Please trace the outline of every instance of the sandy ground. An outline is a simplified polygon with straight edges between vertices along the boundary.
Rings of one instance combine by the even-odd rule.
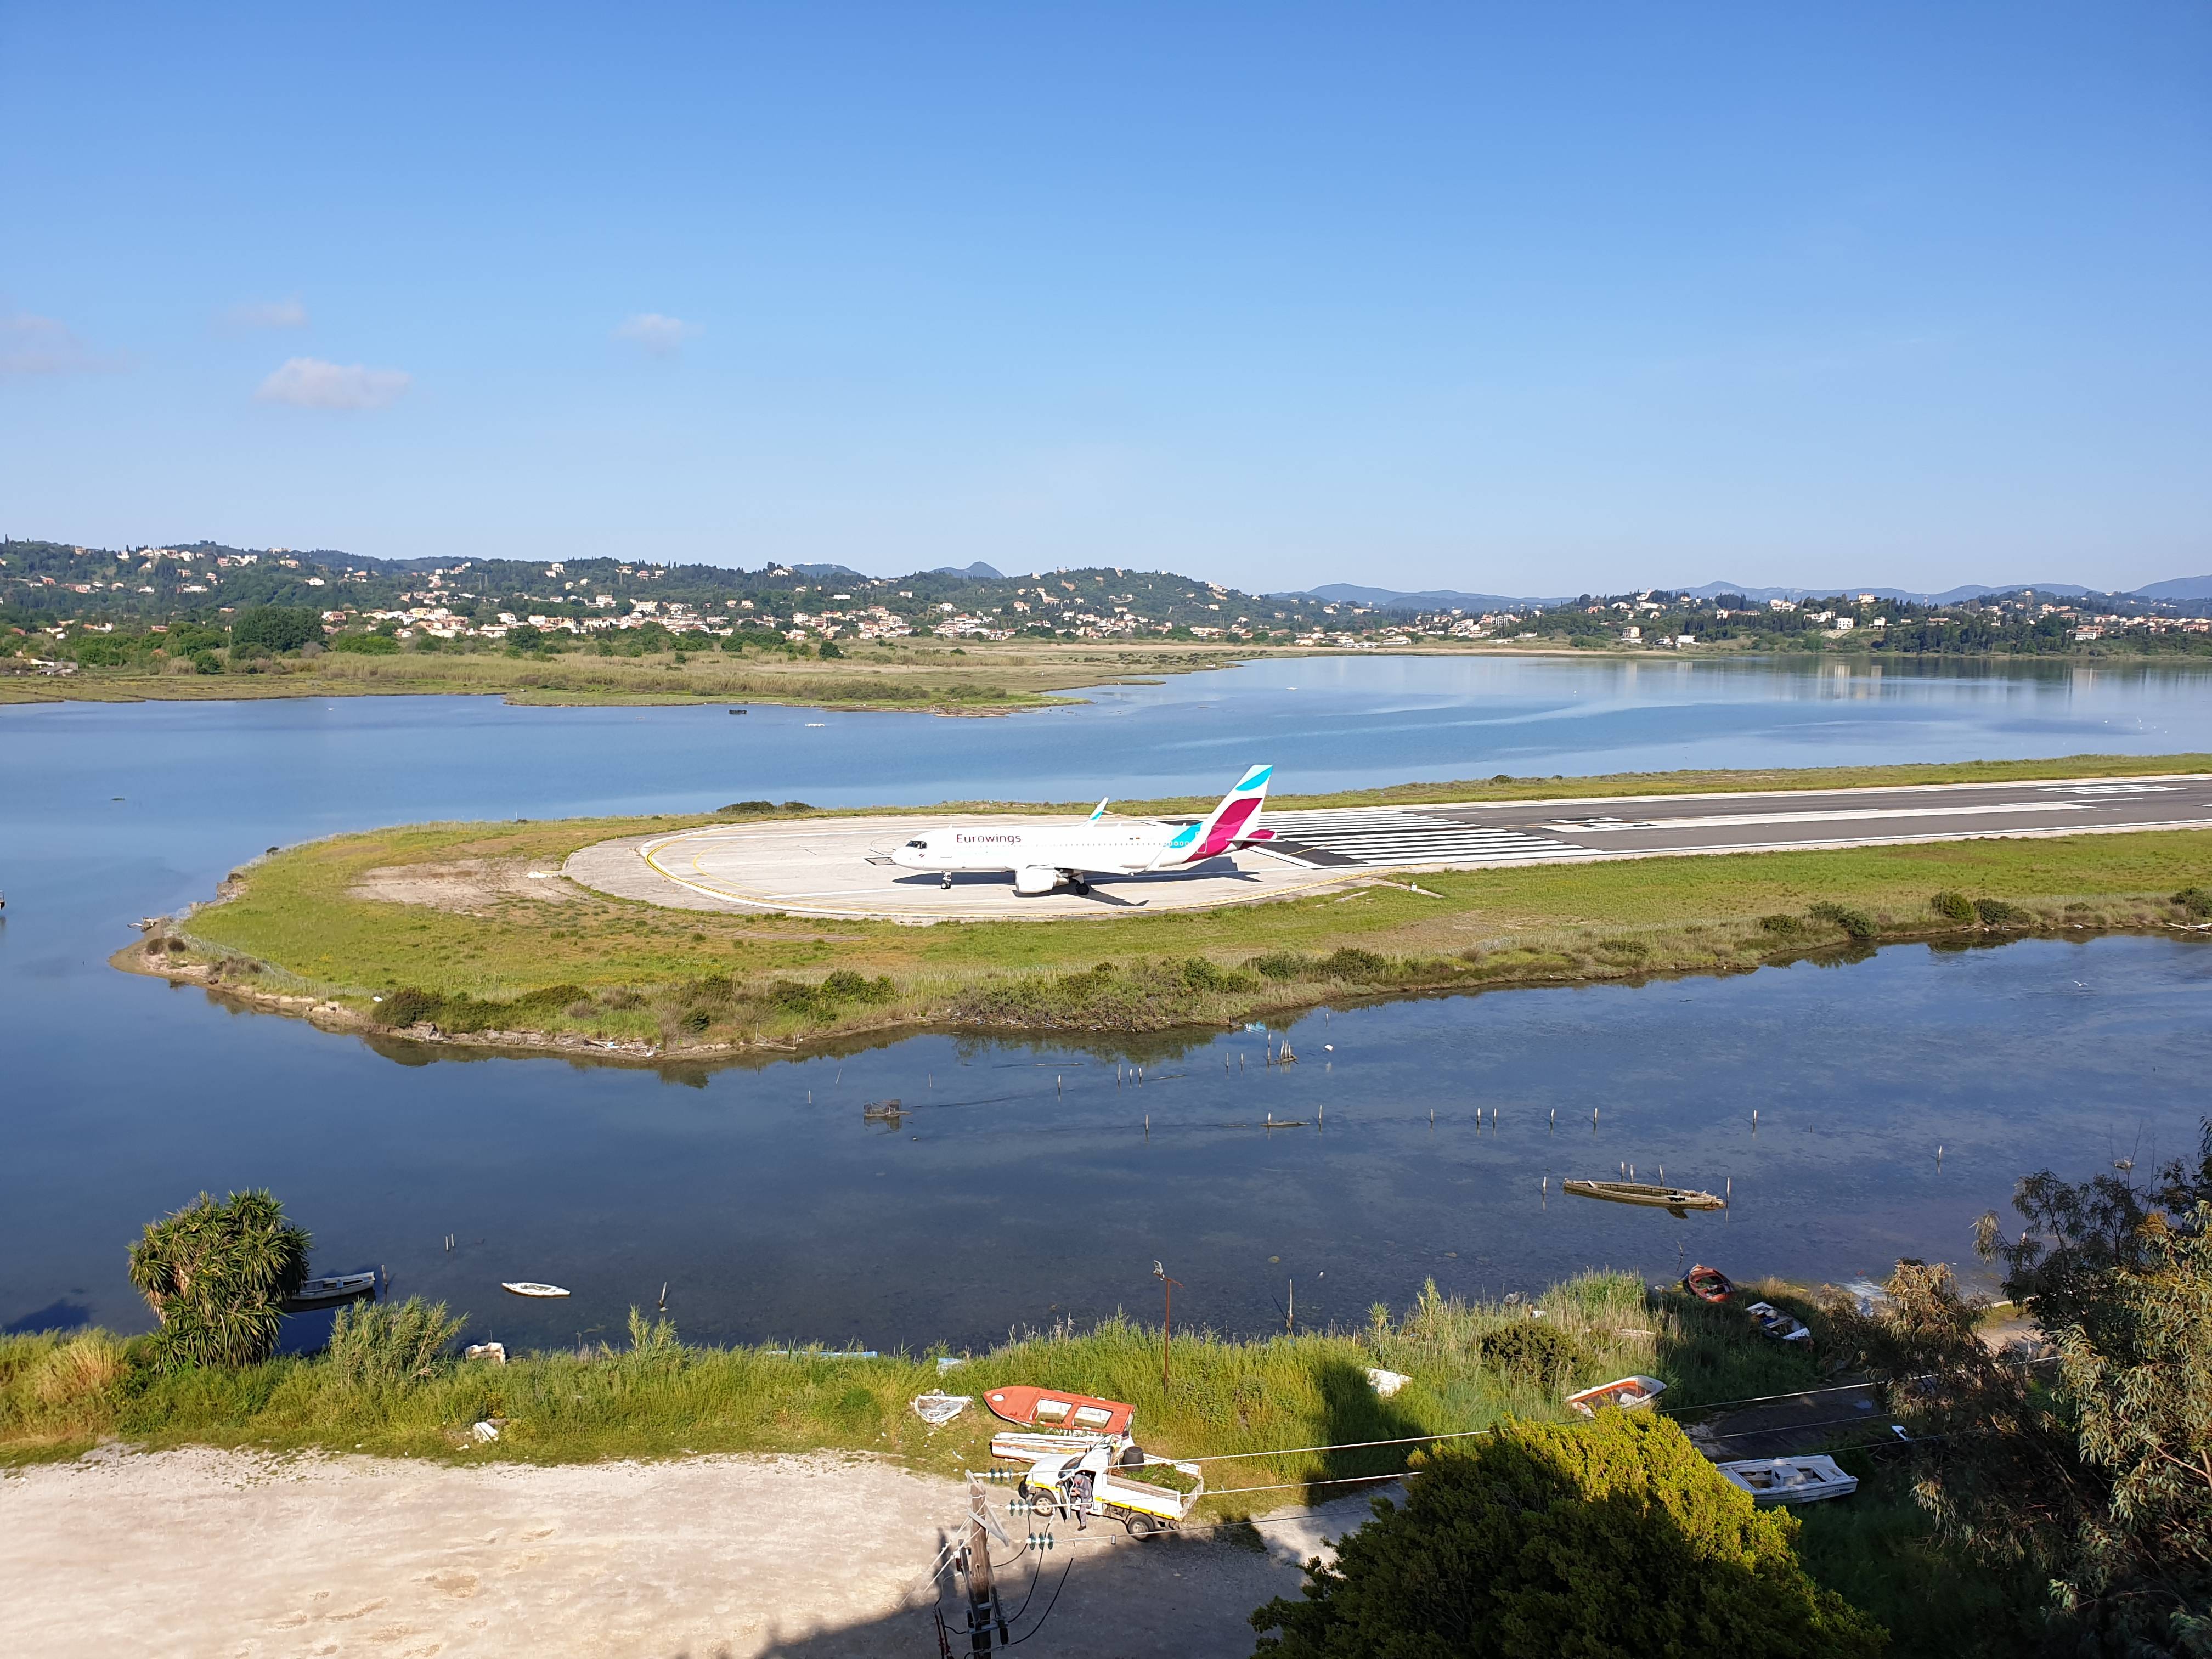
[[[485,915],[502,898],[514,897],[564,903],[583,896],[550,865],[518,860],[455,860],[438,862],[374,868],[362,872],[348,893],[353,898],[423,905],[462,914]]]
[[[337,1656],[618,1655],[689,1659],[936,1655],[930,1565],[967,1507],[962,1485],[850,1458],[705,1456],[657,1464],[465,1468],[349,1457],[290,1457],[195,1449],[147,1455],[112,1450],[0,1476],[0,1651],[19,1655]],[[1119,1528],[1055,1526],[1057,1549],[1042,1557],[1021,1552],[1022,1523],[1012,1523],[1000,1583],[1010,1613],[1023,1603],[1032,1561],[1042,1564],[1037,1591],[1013,1633],[1039,1626],[1030,1654],[1073,1659],[1250,1655],[1249,1610],[1274,1595],[1296,1595],[1299,1563],[1368,1513],[1364,1496],[1265,1521],[1241,1543],[1205,1535],[1128,1543]]]

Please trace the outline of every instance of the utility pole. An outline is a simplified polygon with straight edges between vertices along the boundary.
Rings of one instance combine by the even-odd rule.
[[[1163,1282],[1164,1298],[1163,1342],[1163,1394],[1166,1393],[1170,1379],[1170,1348],[1171,1335],[1172,1289],[1181,1284],[1166,1274],[1162,1262],[1156,1260],[1153,1268],[1153,1275]]]
[[[990,1534],[1000,1531],[989,1514],[988,1502],[980,1482],[971,1474],[969,1479],[970,1504],[967,1541],[963,1553],[969,1604],[967,1626],[971,1654],[988,1654],[995,1645],[1005,1645],[1008,1638],[1006,1622],[997,1595],[990,1556]]]

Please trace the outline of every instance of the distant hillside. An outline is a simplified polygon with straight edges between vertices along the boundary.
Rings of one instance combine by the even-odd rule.
[[[1811,586],[1754,586],[1726,581],[1713,581],[1693,586],[1659,586],[1651,590],[1707,599],[1730,593],[1755,604],[1778,599],[1796,600],[1868,592],[1879,599],[1923,605],[1943,605],[2025,591],[2057,597],[2076,598],[2101,591],[2077,584],[2039,582],[1997,586],[1967,584],[1936,592],[1848,584]],[[1333,603],[1361,605],[1381,610],[1402,611],[1491,610],[1544,608],[1572,603],[1576,596],[1528,597],[1445,590],[1405,591],[1337,582],[1304,591],[1304,595]],[[2157,584],[2140,591],[2145,597],[2173,599],[2212,597],[2212,576]]]
[[[1381,609],[1407,610],[1465,610],[1481,611],[1551,606],[1571,602],[1572,596],[1534,599],[1444,590],[1406,592],[1338,582],[1304,591],[1304,595],[1332,603],[1365,605]],[[1300,597],[1297,593],[1272,597]]]
[[[2175,579],[2150,585],[2135,591],[2145,598],[2171,601],[2212,599],[2212,574],[2193,578]]]

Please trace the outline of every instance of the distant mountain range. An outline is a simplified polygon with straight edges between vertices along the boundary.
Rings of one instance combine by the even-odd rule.
[[[1705,599],[1732,593],[1754,603],[1866,592],[1882,599],[1922,604],[1941,605],[2027,590],[2071,599],[2106,591],[2070,583],[2026,582],[1998,586],[1967,584],[1936,592],[1877,586],[1749,586],[1724,580],[1690,587],[1658,589]],[[1529,597],[1438,590],[1411,592],[1337,582],[1303,591],[1304,595],[1331,603],[1358,605],[1377,609],[1427,611],[1456,609],[1479,611],[1553,606],[1571,603],[1576,596]],[[2212,575],[2160,581],[2128,592],[2135,598],[2181,602],[2212,597]]]

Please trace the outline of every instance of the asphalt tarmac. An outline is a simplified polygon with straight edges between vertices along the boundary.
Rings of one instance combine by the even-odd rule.
[[[596,844],[571,855],[563,873],[591,888],[685,908],[873,917],[913,921],[1091,915],[1134,909],[1198,909],[1306,893],[1388,870],[1496,867],[1546,863],[2212,826],[2212,775],[1634,797],[1264,812],[1261,825],[1276,832],[1268,844],[1184,872],[1094,878],[1092,894],[1016,897],[1008,875],[956,875],[951,886],[888,864],[887,849],[920,830],[966,819],[927,814],[723,825]]]

